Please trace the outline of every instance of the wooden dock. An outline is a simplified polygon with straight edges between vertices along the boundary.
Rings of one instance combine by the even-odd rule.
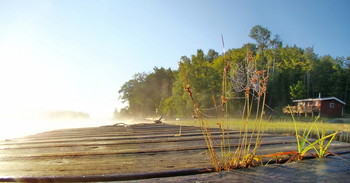
[[[181,126],[181,136],[177,136],[180,127],[172,125],[139,124],[130,126],[104,126],[100,127],[57,130],[5,141],[0,141],[0,181],[26,181],[30,182],[36,180],[47,182],[54,181],[84,182],[95,181],[132,180],[195,174],[200,173],[211,166],[207,155],[206,146],[200,128]],[[258,154],[266,154],[296,150],[295,137],[278,135],[263,134],[263,139]],[[350,152],[350,144],[346,143],[334,142],[331,148],[331,152],[346,153]],[[237,145],[239,132],[230,132],[232,148]],[[214,139],[220,140],[220,132],[216,129],[212,130]]]

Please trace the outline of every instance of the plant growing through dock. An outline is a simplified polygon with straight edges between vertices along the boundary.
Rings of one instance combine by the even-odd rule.
[[[326,134],[324,126],[321,127],[321,132],[317,123],[319,116],[317,116],[313,122],[309,127],[309,129],[305,128],[302,135],[299,134],[299,129],[298,131],[297,123],[292,112],[291,113],[295,131],[295,135],[297,143],[297,149],[298,151],[287,161],[289,162],[295,160],[300,160],[304,157],[307,152],[313,149],[316,153],[315,157],[321,158],[325,157],[330,154],[334,154],[330,152],[329,153],[328,149],[330,145],[336,136],[338,133],[339,135],[339,130],[336,131],[327,135]],[[308,138],[310,137],[313,128],[316,128],[316,135],[317,139],[311,143]],[[330,140],[327,143],[326,140]],[[305,145],[308,144],[308,146]]]
[[[262,70],[258,70],[255,57],[251,51],[247,50],[247,54],[245,58],[241,63],[237,64],[232,69],[230,63],[224,61],[221,102],[222,110],[222,118],[217,124],[221,132],[220,149],[220,153],[218,155],[214,145],[215,143],[208,122],[203,119],[198,105],[193,96],[193,92],[183,70],[180,70],[183,76],[185,83],[185,90],[189,95],[193,105],[193,117],[199,122],[209,153],[211,162],[216,171],[227,170],[238,168],[255,166],[261,164],[261,157],[255,154],[261,143],[261,135],[262,131],[261,124],[264,112],[268,76],[265,76],[266,71]],[[231,145],[230,132],[228,128],[228,107],[229,97],[228,90],[232,89],[238,92],[244,92],[244,98],[245,100],[242,113],[242,120],[243,122],[239,132],[239,137],[236,149],[231,149]],[[256,108],[256,113],[252,132],[248,130],[248,123],[250,120],[254,104]],[[233,87],[231,89],[228,80],[229,78]]]
[[[240,63],[233,72],[235,77],[231,78],[232,84],[234,86],[240,85],[241,89],[236,87],[236,92],[244,92],[244,98],[245,100],[242,115],[242,125],[240,131],[238,147],[233,151],[230,150],[229,135],[227,142],[229,142],[223,146],[229,147],[223,150],[228,149],[228,153],[221,153],[225,156],[224,169],[228,170],[236,168],[255,166],[261,164],[261,157],[256,154],[258,148],[260,147],[261,141],[262,126],[261,125],[265,105],[267,82],[268,78],[265,74],[266,70],[258,70],[255,57],[251,51],[247,50],[247,55],[244,62]],[[252,110],[255,104],[256,110],[254,124],[252,130],[248,131],[248,123],[250,122]],[[228,116],[228,108],[224,109],[225,116]],[[227,73],[225,68],[224,70],[224,78]],[[223,123],[228,122],[223,119]],[[243,81],[247,82],[244,84],[241,82]],[[223,87],[224,93],[227,93]],[[224,123],[218,127],[224,126]],[[225,96],[222,98],[229,98]],[[228,130],[226,128],[222,131]]]
[[[317,140],[318,150],[316,147],[314,148],[316,152],[317,157],[321,158],[324,157],[325,157],[330,154],[336,155],[335,154],[328,151],[328,149],[330,145],[336,136],[336,135],[340,133],[340,131],[338,130],[335,132],[328,135],[326,135],[325,128],[323,127],[321,127],[321,131],[320,132],[318,127],[316,127],[317,131],[317,136],[319,140]],[[327,141],[326,143],[326,139],[329,139],[328,143]],[[310,145],[312,145],[311,143]],[[315,146],[314,144],[313,146]]]

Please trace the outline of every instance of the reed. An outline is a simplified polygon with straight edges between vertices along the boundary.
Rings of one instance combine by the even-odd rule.
[[[227,117],[229,113],[228,108],[229,96],[227,90],[229,90],[228,76],[231,71],[231,65],[227,62],[224,63],[222,88],[221,104],[222,108],[222,118],[219,119],[214,127],[219,128],[221,133],[220,144],[220,152],[215,151],[214,144],[216,144],[212,136],[210,123],[202,118],[200,110],[193,96],[192,90],[183,71],[181,70],[185,83],[185,90],[189,95],[193,105],[194,116],[200,127],[207,147],[211,162],[216,171],[227,170],[231,170],[237,168],[256,166],[261,164],[261,157],[255,154],[261,143],[262,125],[266,95],[268,77],[264,75],[266,71],[257,69],[255,57],[253,55],[251,51],[247,51],[247,55],[242,64],[238,66],[239,70],[233,72],[244,72],[239,74],[241,77],[243,74],[244,79],[240,78],[234,78],[237,79],[246,81],[244,89],[240,91],[244,93],[245,99],[240,126],[239,133],[238,144],[235,149],[231,149],[230,130],[229,126],[231,125]],[[256,107],[256,113],[254,120],[251,115],[254,104]],[[252,130],[250,124],[253,120]],[[245,68],[242,67],[244,64]]]

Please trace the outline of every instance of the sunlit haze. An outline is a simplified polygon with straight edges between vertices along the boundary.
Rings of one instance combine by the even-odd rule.
[[[251,28],[255,25],[263,25],[282,38],[285,44],[296,45],[304,48],[312,46],[317,54],[344,57],[350,56],[350,38],[349,11],[350,3],[346,0],[332,1],[314,0],[280,1],[276,0],[256,1],[251,0],[231,1],[222,1],[182,0],[172,1],[150,0],[134,0],[130,1],[110,0],[91,1],[49,0],[11,1],[0,0],[0,124],[9,128],[3,128],[2,133],[14,134],[15,129],[24,128],[29,132],[29,126],[34,126],[37,131],[49,129],[53,127],[45,127],[45,111],[72,111],[90,114],[90,125],[107,124],[115,109],[120,109],[126,105],[118,101],[120,87],[136,73],[143,72],[150,72],[154,66],[177,69],[177,63],[183,55],[189,56],[199,49],[213,49],[221,53],[221,35],[224,35],[226,48],[236,48],[253,40],[248,36]],[[61,124],[56,128],[65,128],[70,126]],[[84,122],[80,121],[72,125],[76,127]]]

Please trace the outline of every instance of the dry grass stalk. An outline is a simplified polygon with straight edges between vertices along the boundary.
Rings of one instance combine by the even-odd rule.
[[[245,101],[243,109],[242,118],[244,122],[241,127],[239,140],[237,148],[235,150],[231,150],[230,135],[227,122],[229,97],[228,94],[229,87],[227,78],[231,68],[230,64],[226,62],[224,64],[221,102],[222,104],[222,120],[217,123],[221,133],[220,148],[220,156],[217,155],[214,146],[214,141],[208,123],[204,121],[199,110],[197,103],[195,102],[191,88],[183,71],[181,70],[186,85],[185,90],[189,95],[193,104],[194,110],[194,116],[199,123],[206,143],[212,164],[216,171],[227,170],[231,170],[236,168],[240,168],[256,166],[261,164],[261,157],[256,155],[257,150],[260,146],[261,142],[261,122],[264,114],[264,110],[266,95],[266,90],[268,77],[265,77],[265,70],[261,71],[257,70],[255,57],[251,51],[248,51],[245,61],[245,79],[241,79],[246,81],[245,92]],[[250,133],[248,130],[248,123],[251,116],[253,105],[257,105],[257,109],[256,114],[254,128]],[[253,103],[256,97],[258,102]],[[238,75],[243,76],[240,72]],[[243,86],[241,82],[239,86]],[[255,136],[255,141],[253,140]]]

